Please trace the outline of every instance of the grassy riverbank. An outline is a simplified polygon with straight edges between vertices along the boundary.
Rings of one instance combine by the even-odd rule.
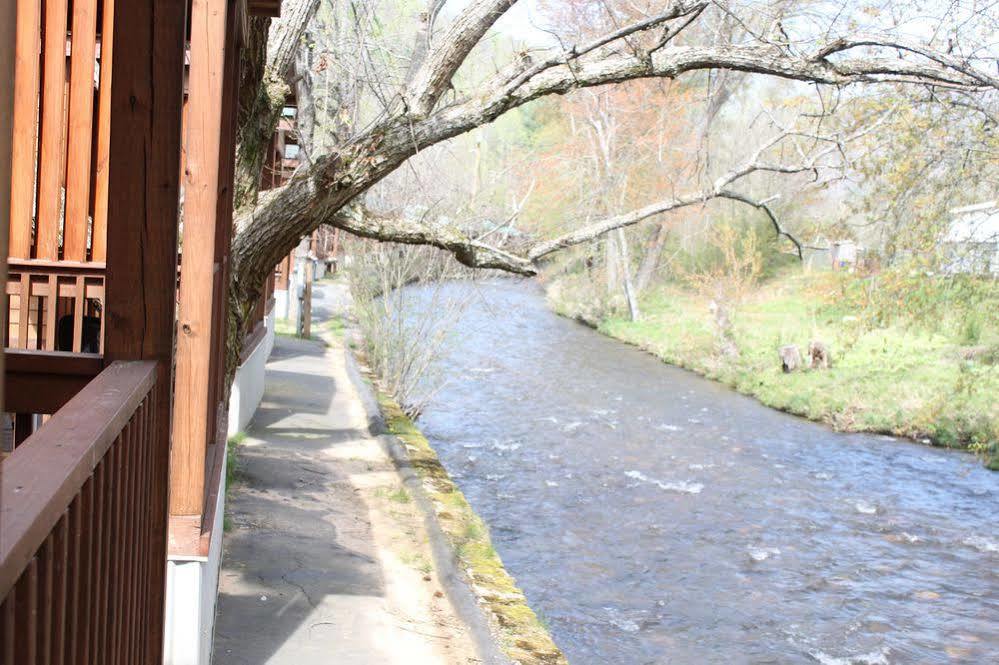
[[[411,462],[423,481],[423,487],[434,507],[438,523],[448,539],[468,578],[473,592],[480,604],[490,615],[504,651],[513,661],[524,665],[563,664],[567,661],[550,636],[546,628],[528,604],[525,596],[505,569],[491,542],[487,527],[474,511],[442,465],[435,451],[416,426],[390,397],[379,391],[379,403],[389,431],[403,442]]]
[[[999,330],[977,328],[971,341],[960,326],[919,327],[901,324],[870,329],[842,296],[842,279],[828,275],[807,276],[799,273],[768,281],[755,291],[734,317],[734,339],[739,351],[735,358],[720,354],[707,299],[673,285],[659,287],[641,300],[642,319],[636,323],[618,315],[586,321],[603,333],[647,350],[668,363],[687,368],[753,396],[766,405],[829,424],[840,430],[890,433],[940,445],[970,449],[984,457],[991,468],[999,469],[999,397]],[[823,340],[831,349],[833,366],[827,371],[780,372],[776,350],[782,344],[796,344],[804,351],[811,339]],[[577,304],[570,288],[551,288],[549,302],[562,315],[591,320]]]

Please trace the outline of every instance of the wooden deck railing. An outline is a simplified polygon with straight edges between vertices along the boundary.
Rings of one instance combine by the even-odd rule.
[[[105,264],[96,262],[78,263],[60,261],[22,260],[9,258],[6,292],[8,300],[8,329],[5,333],[5,346],[10,348],[93,353],[102,353],[103,347]]]
[[[165,469],[153,463],[157,456],[152,448],[156,393],[156,363],[148,361],[113,362],[0,465],[0,663],[45,663],[126,664],[158,661],[154,632],[162,595],[149,589],[149,580],[156,578],[154,566],[165,566],[162,536],[165,531],[165,515],[159,516],[151,487],[165,487]]]

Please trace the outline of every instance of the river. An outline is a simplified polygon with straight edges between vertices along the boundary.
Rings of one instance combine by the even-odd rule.
[[[999,474],[987,471],[971,456],[877,435],[845,434],[766,408],[755,401],[551,313],[537,285],[500,280],[494,283],[446,285],[450,296],[474,298],[457,325],[448,358],[439,367],[450,379],[432,398],[418,423],[475,509],[489,525],[495,548],[572,663],[974,663],[999,662]],[[411,287],[412,294],[429,302],[429,287]]]

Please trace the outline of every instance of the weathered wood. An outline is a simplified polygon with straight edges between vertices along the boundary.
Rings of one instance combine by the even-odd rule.
[[[90,189],[93,123],[95,55],[96,47],[97,0],[74,0],[73,7],[69,103],[67,134],[67,159],[63,245],[63,259],[81,262],[86,259],[89,225]]]
[[[38,211],[36,227],[36,257],[43,259],[55,260],[59,258],[59,237],[62,201],[62,190],[65,174],[65,128],[64,124],[66,75],[67,0],[45,0],[43,58],[43,85],[41,106],[40,143],[38,166]]]
[[[200,515],[204,497],[205,459],[208,442],[214,435],[216,404],[210,403],[212,388],[213,323],[217,310],[217,287],[221,265],[217,260],[220,229],[219,200],[230,189],[220,176],[223,165],[223,150],[233,151],[233,146],[222,144],[222,127],[226,110],[221,102],[224,94],[226,51],[234,47],[227,43],[227,3],[217,0],[192,0],[191,59],[185,133],[185,202],[184,249],[179,292],[175,391],[186,398],[176,404],[173,421],[174,435],[171,459],[171,487],[170,510],[172,515]]]
[[[30,276],[25,272],[21,277],[20,283],[18,332],[17,348],[28,349],[28,330],[30,314],[31,284]]]
[[[149,570],[144,588],[147,617],[141,663],[159,663],[162,655],[170,450],[172,359],[174,342],[181,129],[183,91],[186,2],[182,0],[130,0],[116,2],[111,63],[110,126],[107,237],[107,263],[105,356],[109,360],[142,358],[157,361],[157,388],[151,399],[155,405],[148,444],[153,451],[150,467],[156,469],[146,487],[151,501],[146,517],[151,526],[148,559]]]
[[[31,249],[31,222],[33,215],[35,184],[35,158],[38,116],[38,101],[40,77],[41,19],[41,0],[21,0],[17,3],[15,54],[15,74],[13,132],[14,139],[11,154],[12,178],[11,182],[9,227],[10,231],[9,256],[28,259]]]
[[[0,51],[0,257],[4,257],[0,266],[0,284],[6,284],[7,274],[8,239],[11,219],[9,206],[4,204],[11,200],[12,178],[12,145],[15,103],[16,52],[12,52],[8,47]],[[0,4],[0,43],[13,44],[17,47],[16,32],[17,10],[13,0]],[[4,339],[9,333],[8,325],[9,299],[0,298],[0,329]],[[3,627],[0,623],[0,658],[3,658],[2,645]],[[4,356],[0,352],[0,374],[4,371]],[[3,400],[3,387],[0,385],[0,404]],[[0,622],[2,621],[2,608],[0,608]]]
[[[48,277],[48,292],[45,297],[46,309],[45,319],[46,325],[44,348],[48,350],[54,350],[56,346],[57,313],[58,295],[59,288],[58,281],[58,275],[51,273]]]

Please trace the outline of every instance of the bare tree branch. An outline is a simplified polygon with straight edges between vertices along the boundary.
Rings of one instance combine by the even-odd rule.
[[[455,70],[512,0],[478,0],[435,39],[431,51],[410,87],[405,108],[388,115],[364,132],[325,155],[316,156],[310,166],[238,221],[233,251],[235,281],[251,293],[278,261],[302,236],[331,218],[418,151],[493,121],[507,111],[544,96],[590,87],[646,78],[676,79],[694,71],[727,70],[837,86],[888,81],[901,81],[975,92],[998,88],[995,78],[947,55],[937,54],[927,47],[901,48],[899,40],[836,39],[816,48],[811,55],[800,56],[779,45],[764,43],[699,46],[670,44],[651,53],[619,48],[623,35],[636,35],[668,19],[662,15],[621,30],[619,37],[567,60],[540,66],[521,60],[498,74],[468,98],[433,110]],[[480,261],[492,267],[525,269],[523,263],[434,230],[418,229],[410,235],[396,226],[364,231],[355,220],[353,229],[363,235],[391,240],[408,237],[447,248],[471,264]],[[727,183],[716,183],[712,190],[649,206],[660,211],[720,196]],[[863,46],[916,55],[920,58],[851,56],[849,52]],[[789,173],[781,164],[759,164],[753,169]],[[666,14],[693,10],[694,4],[676,3]],[[544,255],[535,247],[529,258]],[[648,216],[638,211],[633,223]],[[568,239],[549,241],[563,247]],[[616,229],[624,220],[618,220],[609,226]]]
[[[410,79],[409,88],[404,98],[408,113],[414,118],[424,118],[429,114],[450,85],[451,79],[473,49],[492,26],[517,0],[473,0],[457,18],[438,36],[431,36],[428,53]]]

